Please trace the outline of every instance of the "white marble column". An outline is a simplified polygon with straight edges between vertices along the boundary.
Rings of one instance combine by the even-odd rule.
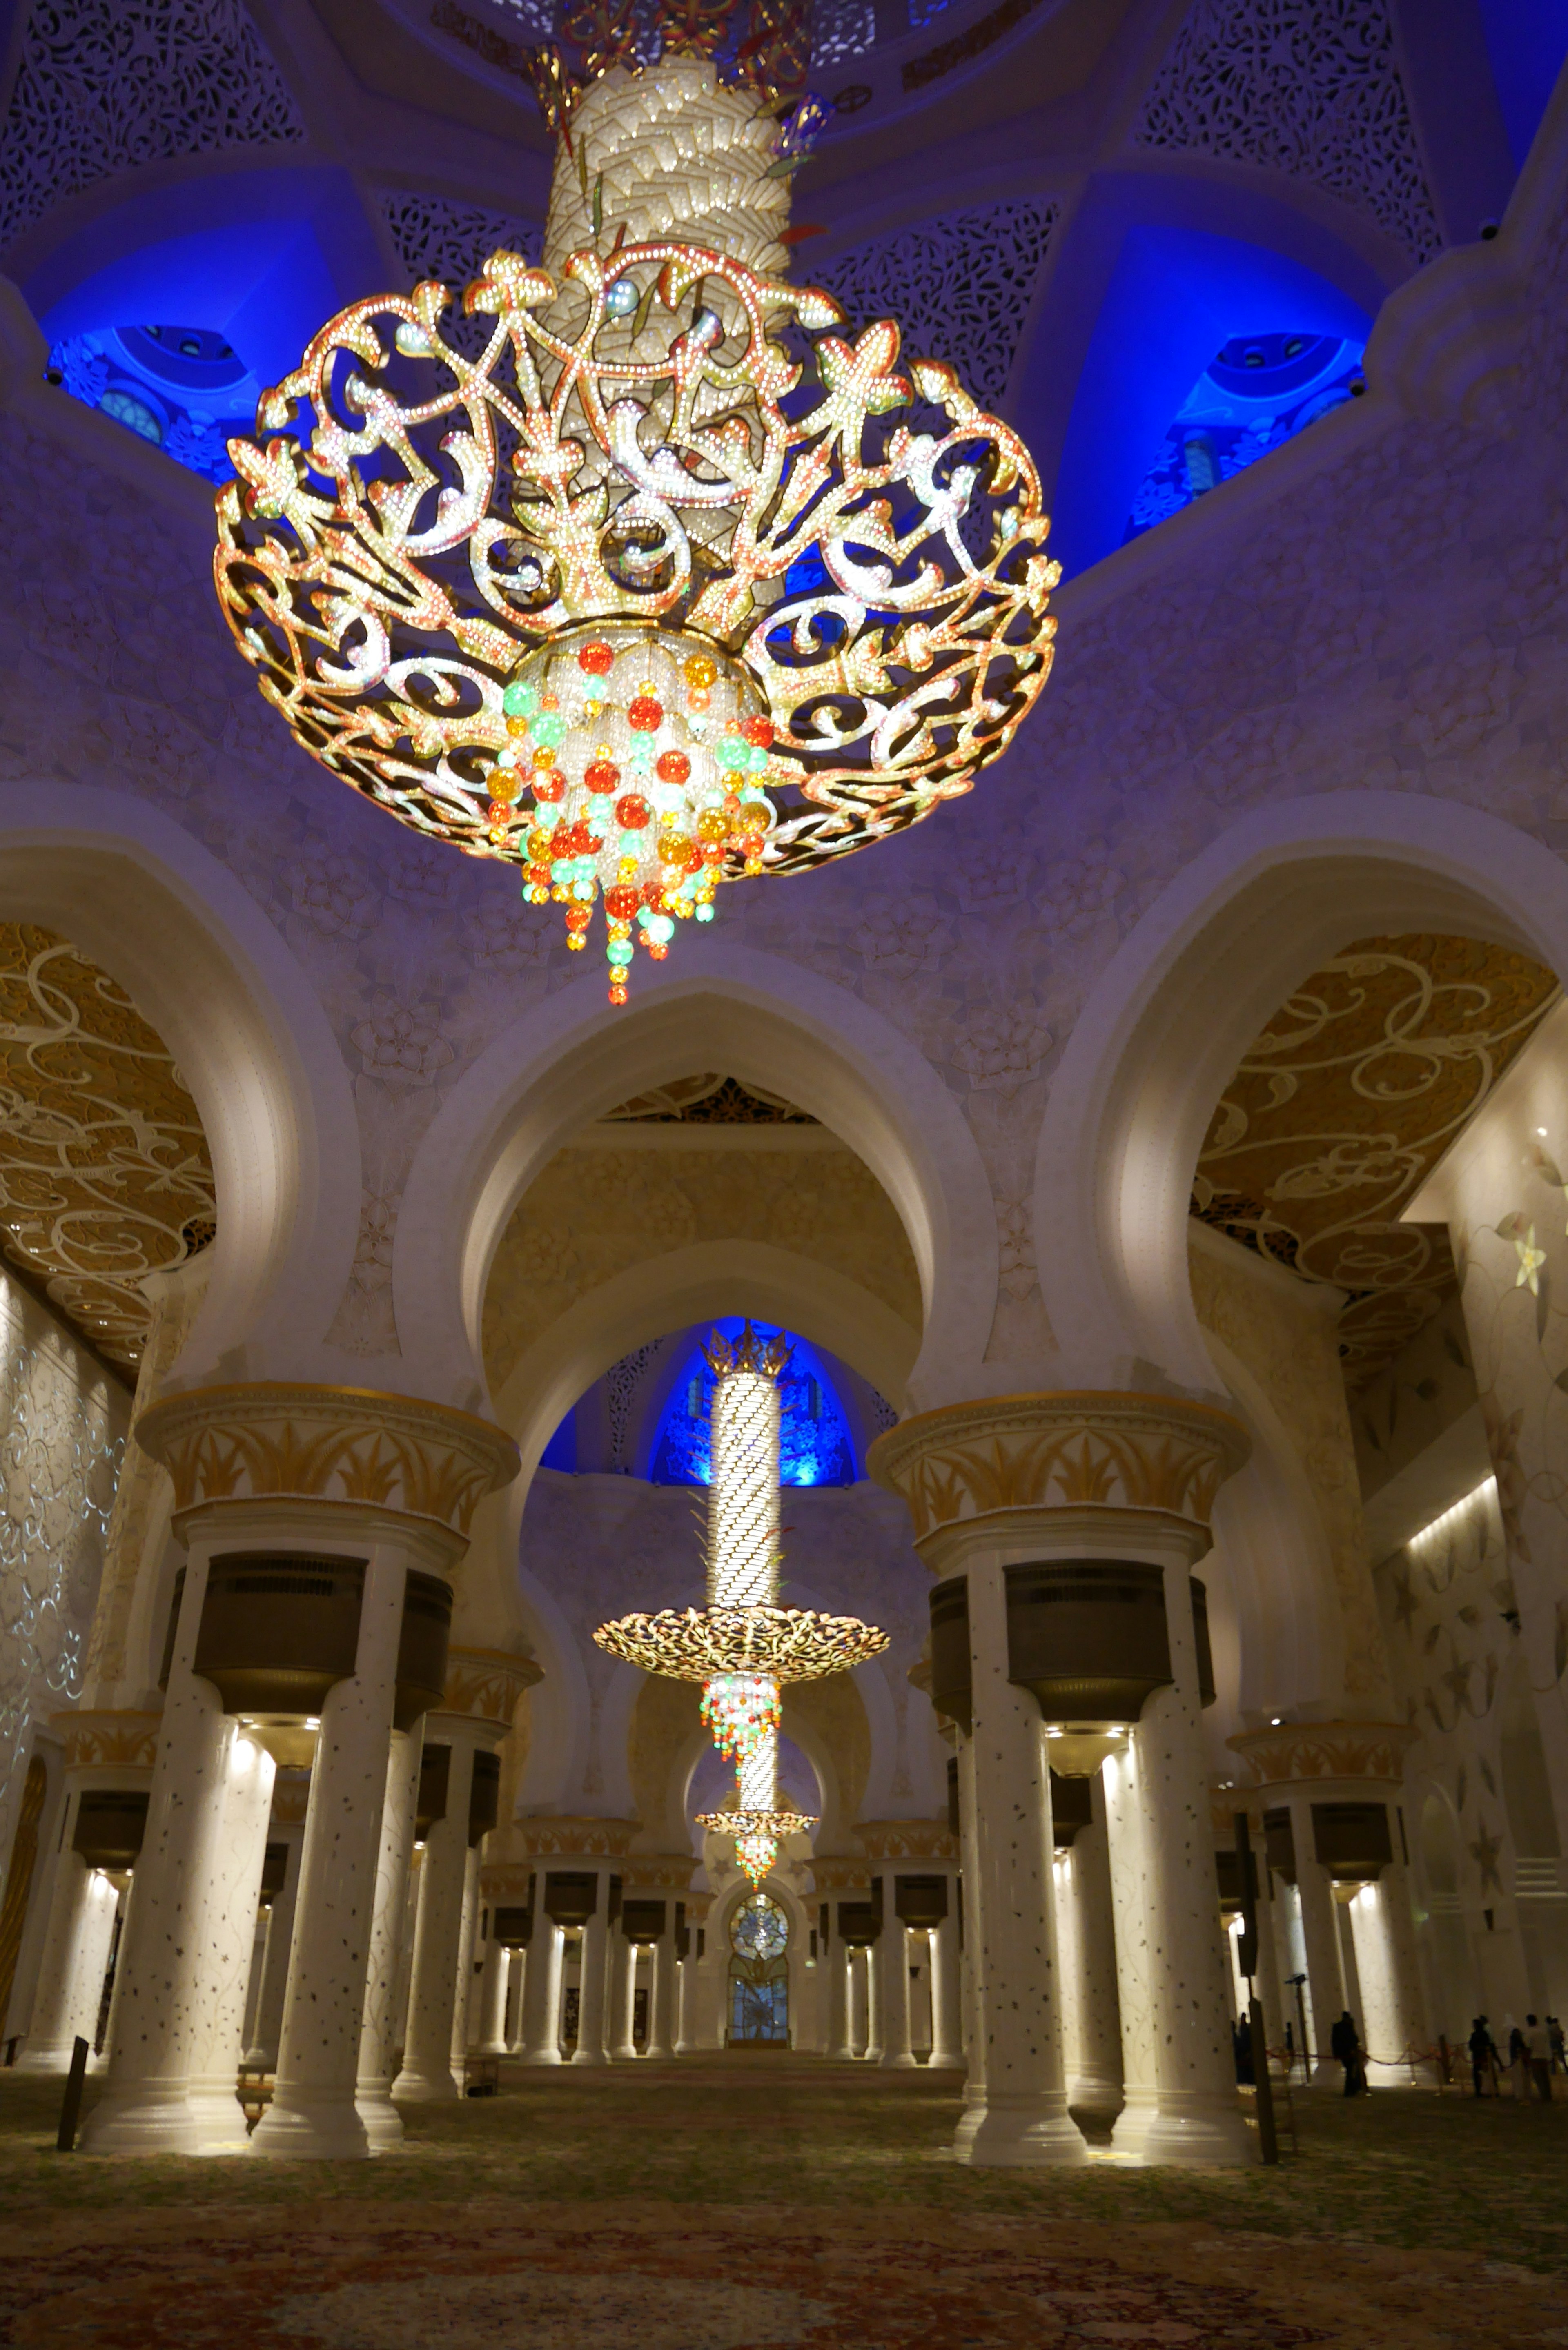
[[[527,1951],[523,1948],[509,1948],[503,2033],[505,2052],[509,2054],[520,2053],[522,2042],[522,2004]]]
[[[398,1661],[408,1568],[424,1555],[383,1535],[371,1543],[365,1568],[354,1674],[332,1687],[323,1703],[302,1846],[299,1882],[274,2096],[250,2140],[258,2156],[365,2157],[372,2150],[356,2100],[389,1769]]]
[[[1148,1696],[1135,1731],[1148,1833],[1145,1854],[1149,1864],[1158,2111],[1143,2143],[1146,2160],[1181,2165],[1242,2164],[1257,2159],[1237,2095],[1227,1969],[1215,1930],[1218,1898],[1210,1802],[1203,1745],[1189,1559],[1185,1545],[1164,1562],[1166,1611],[1173,1684]]]
[[[847,1951],[849,2044],[852,2061],[864,2061],[869,2043],[869,1952],[864,1947],[853,1946]]]
[[[832,1910],[830,1937],[822,1957],[827,1981],[827,2016],[826,2056],[831,2062],[852,2061],[854,2051],[851,2036],[850,1953],[838,1930],[838,1902],[824,1901],[824,1915]]]
[[[675,2054],[680,2055],[690,2053],[695,2045],[693,2035],[695,1998],[695,1959],[690,1956],[677,1960],[676,2022]]]
[[[582,1932],[579,1981],[577,2044],[572,2060],[575,2065],[601,2065],[608,2061],[606,2049],[606,1997],[608,1958],[607,1925],[607,1878],[599,1871],[594,1914],[586,1922]]]
[[[1123,2107],[1115,2126],[1113,2142],[1116,2153],[1141,2158],[1158,2103],[1152,1935],[1147,1884],[1147,1822],[1141,1785],[1142,1760],[1130,1741],[1108,1757],[1102,1769],[1114,1925],[1123,2091]]]
[[[666,1927],[652,1946],[652,1981],[649,2005],[649,2026],[647,2054],[650,2060],[669,2060],[673,2058],[674,1944],[667,1904]]]
[[[972,1928],[981,1954],[976,1988],[985,2049],[984,2106],[967,2114],[960,2156],[975,2165],[1019,2167],[1080,2163],[1087,2159],[1085,2144],[1067,2113],[1052,1881],[1053,1830],[1044,1728],[1036,1698],[1010,1679],[1004,1569],[995,1553],[972,1553],[967,1572],[973,1720],[971,1784],[975,1820],[976,1874],[966,1881]]]
[[[959,2069],[964,2063],[961,2035],[961,1964],[957,1908],[958,1880],[950,1877],[948,1887],[949,1908],[947,1916],[930,1936],[930,1972],[932,2004],[932,2048],[929,2062],[931,2069]]]
[[[262,1977],[245,2061],[275,2069],[276,2065],[292,1942],[304,1828],[301,1825],[269,1827],[269,1841],[286,1841],[288,1849],[284,1882],[270,1902],[262,1961]]]
[[[1329,2050],[1332,2028],[1347,2004],[1333,1887],[1325,1869],[1317,1862],[1310,1792],[1289,1790],[1287,1796],[1294,1849],[1313,2043],[1312,2086],[1328,2091],[1343,2087],[1343,2070]]]
[[[275,1768],[272,1756],[240,1732],[231,1742],[215,1866],[207,1909],[205,1963],[206,1994],[192,2047],[187,2095],[200,2127],[201,2153],[242,2153],[249,2148],[244,2113],[237,2101],[237,2075],[244,2051],[244,2022]]]
[[[449,1746],[445,1814],[428,1826],[424,1843],[409,2009],[402,2066],[392,2088],[393,2098],[413,2102],[451,2102],[462,2094],[452,2070],[452,2052],[469,1858],[468,1825],[475,1741],[442,1717],[439,1734],[433,1731],[427,1716],[427,1740]]]
[[[271,1913],[270,1901],[259,1906],[253,1933],[253,1946],[242,2038],[245,2064],[254,2062],[249,2053],[254,2043],[256,2020],[265,1977],[265,1945]]]
[[[89,2072],[99,2073],[107,2066],[109,2052],[113,2044],[118,2005],[124,1979],[123,1956],[134,1887],[134,1874],[129,1872],[119,1898],[119,1938],[117,1950],[112,1942],[114,1974],[101,2048],[89,2064]]]
[[[482,2056],[496,2056],[507,2054],[506,2020],[510,1953],[493,1935],[486,1941],[483,1970],[480,1980],[480,2017],[477,2053]]]
[[[872,1943],[864,1952],[866,2040],[862,2059],[868,2064],[880,2065],[882,2052],[882,2026],[878,1951],[877,1943]]]
[[[609,2056],[615,2061],[635,2061],[637,2054],[633,2034],[635,2012],[636,1946],[628,1940],[618,1919],[611,1931],[611,2007],[609,2027]]]
[[[908,1932],[896,1909],[896,1871],[890,1867],[881,1872],[883,1893],[883,1927],[877,1949],[877,2004],[881,2023],[879,2065],[885,2069],[913,2069],[915,2063],[911,2043],[910,1997]]]
[[[1077,1832],[1071,1848],[1071,1872],[1076,1912],[1079,1967],[1077,2065],[1068,2088],[1072,2106],[1109,2126],[1122,2106],[1122,2054],[1114,1913],[1103,1773],[1097,1770],[1091,1782],[1092,1821]]]
[[[220,1867],[227,1783],[235,1734],[214,1688],[191,1669],[206,1588],[207,1548],[196,1546],[188,1560],[171,1662],[167,1696],[159,1730],[149,1809],[123,1952],[124,1980],[102,2092],[82,2129],[83,2153],[130,2154],[202,2151],[205,2119],[193,2111],[188,2091],[197,2042],[204,2038],[211,1992],[206,1970],[208,1916]]]
[[[474,1957],[479,1918],[478,1869],[479,1855],[471,1840],[464,1859],[463,1894],[457,1952],[453,1966],[453,1997],[449,2046],[451,2069],[461,2089],[466,2087],[465,2068],[473,2032],[470,2025],[477,2013],[478,1972]]]
[[[386,1779],[355,2097],[356,2106],[373,2152],[382,2152],[401,2143],[404,2128],[389,2096],[396,2065],[395,2024],[410,1866],[411,1862],[423,1742],[417,1726],[410,1732],[392,1731]]]
[[[561,1929],[545,1910],[546,1871],[542,1864],[535,1872],[534,1917],[524,1998],[524,2064],[530,2065],[558,2065],[563,2062],[560,2043],[561,1985],[564,1939]]]
[[[90,1868],[70,1844],[81,1793],[79,1786],[71,1790],[66,1814],[66,1844],[58,1854],[29,2028],[16,2060],[16,2071],[68,2072],[77,2036],[94,2041],[118,1899],[115,1888],[99,1869]]]

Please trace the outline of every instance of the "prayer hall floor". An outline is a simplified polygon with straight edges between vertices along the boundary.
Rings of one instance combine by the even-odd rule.
[[[948,2151],[960,2108],[956,2075],[891,2074],[763,2054],[576,2072],[504,2067],[499,2097],[407,2112],[407,2150],[371,2163],[94,2159],[54,2151],[61,2082],[0,2072],[0,2343],[41,2350],[232,2350],[234,2342],[315,2350],[1278,2350],[1302,2344],[1359,2350],[1568,2343],[1568,2097],[1552,2108],[1386,2089],[1360,2101],[1296,2094],[1300,2154],[1273,2170],[1171,2173],[1097,2160],[1071,2173],[969,2170]]]

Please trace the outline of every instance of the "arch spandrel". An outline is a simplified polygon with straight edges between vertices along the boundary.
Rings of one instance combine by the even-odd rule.
[[[1532,956],[1560,977],[1568,970],[1568,870],[1518,828],[1467,806],[1413,795],[1337,793],[1258,808],[1231,827],[1176,877],[1126,940],[1090,993],[1065,1051],[1039,1136],[1035,1169],[1035,1232],[1042,1292],[1075,1384],[1116,1386],[1133,1365],[1198,1395],[1213,1391],[1213,1372],[1192,1300],[1186,1232],[1193,1174],[1213,1107],[1244,1053],[1282,1000],[1319,964],[1354,940],[1392,931],[1432,931],[1485,941]]]
[[[916,1263],[925,1312],[919,1355],[909,1378],[912,1392],[972,1381],[984,1353],[996,1303],[999,1254],[992,1195],[978,1148],[959,1107],[929,1060],[881,1014],[832,983],[784,959],[704,940],[683,943],[682,967],[639,980],[641,997],[622,1012],[607,1011],[597,983],[587,980],[551,999],[554,1020],[546,1041],[536,1020],[518,1020],[489,1046],[450,1094],[417,1152],[399,1216],[393,1269],[398,1328],[405,1356],[417,1355],[454,1399],[482,1396],[483,1300],[495,1251],[518,1200],[552,1157],[584,1126],[631,1096],[720,1063],[744,1084],[784,1095],[819,1119],[867,1164],[893,1203]]]

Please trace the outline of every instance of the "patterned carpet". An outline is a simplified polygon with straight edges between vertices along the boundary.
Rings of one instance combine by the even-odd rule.
[[[60,2083],[0,2070],[0,2345],[36,2350],[1521,2350],[1568,2344],[1568,2104],[1520,2109],[1411,2093],[1355,2100],[1298,2097],[1299,2147],[1279,2168],[1177,2172],[1096,2161],[1065,2172],[973,2171],[952,2159],[957,2080],[773,2058],[548,2073],[506,2067],[499,2098],[410,2110],[403,2152],[371,2164],[101,2159],[54,2152]]]
[[[459,2211],[336,2203],[267,2212],[121,2215],[106,2246],[102,2218],[64,2214],[0,2267],[0,2340],[32,2350],[1433,2350],[1433,2345],[1568,2344],[1568,2318],[1559,2283],[1459,2255],[1346,2250],[1156,2228],[1046,2227],[993,2218],[958,2228],[880,2210],[866,2224],[798,2210],[469,2207]]]

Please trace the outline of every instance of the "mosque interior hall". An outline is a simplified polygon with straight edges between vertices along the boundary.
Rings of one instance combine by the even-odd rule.
[[[0,2342],[17,2350],[1528,2350],[1568,2336],[1568,0],[0,0]]]

